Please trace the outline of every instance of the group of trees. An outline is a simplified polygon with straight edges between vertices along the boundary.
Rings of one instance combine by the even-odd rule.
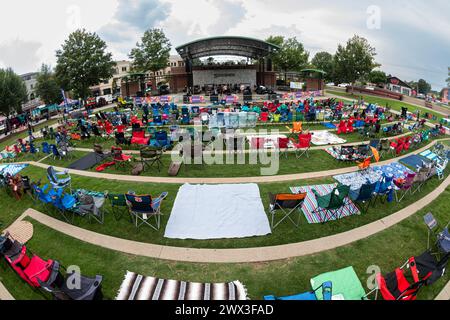
[[[83,28],[70,34],[61,47],[56,53],[57,63],[54,70],[48,65],[43,64],[37,78],[36,93],[44,103],[49,104],[59,103],[62,99],[61,89],[72,92],[73,96],[85,100],[90,94],[90,88],[104,80],[108,80],[113,76],[115,64],[112,54],[107,51],[107,44],[95,33],[88,32]],[[151,29],[145,32],[141,40],[128,56],[132,59],[132,67],[134,72],[140,72],[144,73],[150,71],[155,72],[166,67],[170,56],[171,44],[161,29]],[[21,109],[21,105],[27,100],[27,91],[22,79],[10,69],[0,69],[0,112],[6,115]]]
[[[309,61],[309,54],[304,48],[303,44],[298,41],[295,37],[287,39],[281,36],[271,36],[266,41],[280,47],[280,50],[272,56],[273,63],[278,70],[286,72],[289,71],[299,71],[308,67],[316,68],[326,72],[325,79],[326,81],[355,83],[358,80],[366,79],[369,75],[377,80],[377,82],[386,82],[386,75],[379,72],[372,73],[373,69],[379,66],[375,61],[376,51],[365,38],[357,36],[352,37],[345,45],[339,45],[337,51],[334,55],[327,52],[319,52]]]
[[[7,115],[21,110],[21,105],[26,101],[27,97],[27,91],[24,83],[21,77],[14,73],[13,69],[0,69],[0,113]]]

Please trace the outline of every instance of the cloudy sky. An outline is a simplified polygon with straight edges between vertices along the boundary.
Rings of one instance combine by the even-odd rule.
[[[108,44],[116,59],[126,59],[128,53],[145,30],[152,27],[162,27],[175,47],[189,41],[203,37],[221,35],[240,35],[264,39],[270,35],[296,36],[312,54],[323,50],[334,53],[339,43],[343,43],[354,34],[365,36],[378,51],[377,60],[385,71],[408,81],[423,78],[432,83],[434,89],[440,89],[444,86],[450,61],[450,1],[446,0],[358,0],[312,1],[292,0],[83,0],[17,0],[13,1],[2,1],[0,25],[0,67],[12,67],[18,74],[37,70],[42,62],[55,64],[55,52],[70,32],[81,27],[97,32]]]

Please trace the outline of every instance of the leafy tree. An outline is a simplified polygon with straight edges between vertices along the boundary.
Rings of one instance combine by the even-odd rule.
[[[325,79],[327,81],[333,81],[334,67],[333,55],[327,52],[318,52],[314,57],[311,62],[312,66],[326,72]]]
[[[141,42],[136,44],[136,48],[133,49],[129,55],[130,59],[132,59],[132,65],[134,70],[138,72],[144,72],[151,71],[154,73],[166,67],[169,61],[170,55],[171,45],[169,40],[161,29],[150,29],[145,32],[141,40]]]
[[[15,112],[20,112],[21,110],[22,103],[26,102],[27,98],[27,92],[26,87],[21,77],[16,74],[12,69],[0,69],[0,112],[7,116]]]
[[[431,90],[431,84],[429,84],[426,80],[422,79],[421,78],[418,82],[417,86],[418,88],[418,92],[422,94],[427,95]]]
[[[305,51],[303,44],[298,41],[295,37],[286,39],[281,36],[271,36],[265,41],[279,46],[280,50],[272,55],[271,56],[273,62],[277,70],[284,71],[286,80],[286,73],[289,71],[300,71],[305,68],[308,64],[309,56],[309,52]]]
[[[375,62],[376,51],[365,38],[356,35],[347,41],[346,46],[339,45],[336,53],[334,57],[336,78],[342,82],[347,82],[352,84],[352,87],[357,80],[367,77],[372,70],[380,65]]]
[[[450,88],[450,66],[448,69],[448,73],[449,77],[446,81],[447,81],[447,84]]]
[[[371,72],[370,72],[368,76],[368,80],[372,83],[379,85],[383,85],[386,84],[387,80],[387,76],[385,72],[376,70]]]
[[[37,78],[36,92],[43,102],[47,104],[56,104],[60,103],[62,99],[61,90],[58,84],[55,76],[52,71],[50,66],[43,64],[41,68],[40,72]]]
[[[73,90],[76,96],[86,99],[90,94],[90,87],[96,85],[100,82],[111,78],[114,73],[114,69],[115,63],[112,59],[112,54],[107,52],[107,45],[97,34],[88,32],[84,29],[72,32],[62,46],[62,49],[56,52],[57,62],[55,73],[59,82],[66,91]]]

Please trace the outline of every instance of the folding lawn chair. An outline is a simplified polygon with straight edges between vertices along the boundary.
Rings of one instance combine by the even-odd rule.
[[[71,177],[68,171],[61,172],[57,172],[53,166],[49,166],[47,170],[47,177],[53,189],[63,189],[67,187],[71,190]],[[64,178],[58,178],[58,176],[67,176]]]
[[[437,174],[437,170],[435,166],[432,166],[428,167],[424,167],[420,168],[414,179],[414,184],[418,186],[415,190],[411,190],[411,194],[414,194],[420,191],[423,185],[435,175]]]
[[[378,199],[382,199],[381,202],[384,203],[384,200],[390,196],[388,195],[392,195],[394,191],[393,186],[394,175],[388,175],[390,176],[383,175],[381,179],[378,183],[376,187],[375,192],[376,196],[375,201]]]
[[[316,190],[313,190],[313,192],[316,197],[317,203],[318,205],[314,212],[319,214],[322,224],[332,220],[333,218],[337,220],[341,218],[341,213],[347,202],[346,200],[350,192],[350,186],[340,185],[330,193],[326,195],[322,196],[318,194]]]
[[[416,173],[409,173],[404,180],[394,180],[394,184],[398,187],[395,191],[396,198],[398,202],[402,201],[407,194],[410,193],[412,194],[412,188],[413,186]],[[403,195],[399,198],[398,193],[402,191]]]
[[[311,148],[312,134],[310,133],[308,134],[300,134],[298,143],[293,139],[291,139],[292,142],[296,151],[296,155],[297,159],[299,159],[304,155],[306,155],[308,159],[309,157],[309,151]]]
[[[163,154],[163,149],[152,148],[146,147],[147,148],[142,148],[140,151],[140,159],[144,169],[144,172],[146,167],[149,168],[153,167],[155,164],[157,167],[158,171],[160,171],[160,166],[163,166],[161,159]]]
[[[355,202],[360,203],[362,210],[360,210],[364,213],[366,213],[373,200],[375,195],[375,191],[377,184],[378,183],[371,183],[373,184],[368,183],[361,186],[358,195],[355,199],[351,199]],[[363,207],[364,202],[365,203],[366,203],[365,207]]]
[[[378,296],[378,292],[380,292],[384,300],[391,301],[396,300],[409,301],[417,299],[417,295],[422,287],[432,285],[438,280],[443,277],[450,254],[447,254],[438,262],[431,253],[428,251],[417,257],[411,257],[405,264],[394,271],[385,275],[380,273],[376,275],[377,287],[368,294],[367,297],[375,292],[375,301]]]
[[[164,191],[159,197],[154,199],[150,195],[136,196],[138,195],[129,194],[125,195],[131,216],[134,218],[136,228],[139,228],[140,226],[145,224],[157,231],[160,229],[161,219],[161,205],[163,200],[167,197],[168,193]],[[155,224],[152,224],[149,220],[150,216],[155,218]]]
[[[363,172],[368,170],[370,168],[371,164],[371,157],[368,157],[370,158],[366,158],[363,162],[357,162],[357,163],[359,170]]]
[[[290,142],[289,138],[278,138],[278,142],[277,146],[281,157],[281,155],[284,155],[286,159],[288,157],[289,143]]]
[[[74,213],[75,213],[74,209],[78,201],[70,194],[64,193],[63,189],[51,189],[47,194],[51,197],[53,206],[57,209],[66,222],[72,224],[74,219]]]
[[[269,193],[270,204],[271,222],[272,231],[282,222],[287,219],[293,223],[295,227],[299,228],[301,214],[299,210],[303,203],[306,197],[307,193],[297,194],[275,194]],[[282,211],[283,217],[274,225],[275,220],[275,216],[277,211]],[[290,216],[296,213],[298,214],[298,218],[296,222]]]
[[[76,195],[77,202],[75,210],[76,213],[83,216],[87,215],[89,220],[89,221],[94,220],[101,224],[105,223],[104,222],[104,212],[103,208],[106,198],[105,194],[96,193],[92,194],[93,193],[85,192],[80,190]]]
[[[431,246],[430,239],[433,236],[437,239],[433,242],[437,250],[433,253],[438,256],[441,256],[441,254],[448,254],[450,251],[450,235],[449,230],[450,222],[442,229],[439,224],[431,212],[424,216],[424,221],[427,226],[428,231],[427,244],[427,250],[431,250]]]
[[[123,213],[128,212],[128,208],[126,196],[123,194],[111,194],[107,192],[105,192],[106,196],[109,200],[111,207],[111,211],[116,221],[120,220],[123,214]]]
[[[129,166],[131,162],[131,156],[127,156],[123,154],[123,152],[122,148],[113,147],[111,150],[112,156],[113,156],[113,160],[119,169],[127,169]]]
[[[295,135],[301,134],[303,130],[302,125],[303,125],[302,122],[293,122],[293,128],[291,128],[287,126],[285,127],[289,130],[290,134],[288,138],[292,138]]]

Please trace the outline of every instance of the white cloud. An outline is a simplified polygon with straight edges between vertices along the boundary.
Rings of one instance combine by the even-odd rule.
[[[419,0],[362,0],[358,1],[346,0],[333,1],[325,0],[308,1],[304,0],[156,0],[38,0],[17,1],[3,1],[0,29],[7,31],[0,33],[0,44],[18,39],[25,42],[37,42],[42,44],[40,49],[32,48],[28,55],[35,58],[25,62],[19,58],[0,62],[18,69],[35,69],[43,62],[55,64],[54,54],[72,30],[71,26],[78,24],[91,31],[97,31],[107,42],[116,59],[125,59],[145,29],[152,27],[162,27],[174,47],[199,38],[224,34],[249,36],[263,39],[272,34],[281,34],[289,37],[296,36],[312,54],[323,49],[333,53],[339,43],[343,43],[355,34],[364,35],[378,50],[377,60],[384,65],[383,69],[407,80],[422,77],[433,83],[434,88],[445,85],[450,53],[450,2],[446,0],[423,1]],[[377,5],[381,10],[381,30],[371,30],[367,28],[367,7]]]

